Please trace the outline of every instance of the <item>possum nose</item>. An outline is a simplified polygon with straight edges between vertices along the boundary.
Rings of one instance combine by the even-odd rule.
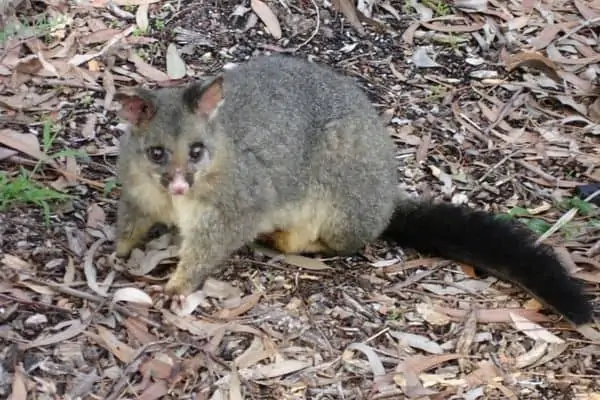
[[[172,195],[184,195],[189,190],[190,186],[186,180],[184,176],[180,171],[181,170],[176,170],[172,180],[169,184],[169,190]]]

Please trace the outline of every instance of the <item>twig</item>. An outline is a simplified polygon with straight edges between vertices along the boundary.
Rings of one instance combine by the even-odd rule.
[[[505,103],[498,114],[497,118],[490,124],[486,128],[484,131],[484,134],[488,135],[499,123],[503,121],[506,116],[512,111],[517,99],[522,93],[524,89],[521,87],[512,95],[508,102]]]
[[[40,285],[46,286],[57,292],[79,298],[96,303],[104,303],[105,298],[85,292],[74,289],[68,286],[46,281],[30,278],[28,280]],[[161,328],[162,325],[143,316],[119,304],[115,304],[111,307],[129,317],[137,318],[149,325],[156,328]]]
[[[318,32],[320,28],[320,13],[319,8],[315,0],[311,0],[316,12],[316,25],[315,29],[309,38],[294,48],[290,49],[283,48],[276,46],[265,44],[259,44],[259,47],[269,50],[276,51],[280,53],[295,53],[314,39]]]
[[[581,24],[574,28],[564,34],[561,38],[557,39],[558,44],[559,43],[565,40],[575,33],[582,29],[598,22],[600,22],[600,17],[596,17],[589,20],[584,20]]]
[[[129,373],[134,372],[137,368],[142,360],[140,359],[144,354],[148,352],[160,350],[162,345],[169,342],[166,340],[162,340],[145,344],[145,345],[138,349],[136,353],[123,371],[119,380],[113,385],[109,391],[110,395],[105,400],[114,400],[119,398],[121,389],[126,385],[129,377]]]
[[[536,244],[540,243],[549,237],[560,229],[574,218],[578,211],[578,208],[572,208],[555,222],[553,226],[545,232],[536,240]],[[600,194],[600,189],[584,199],[585,202],[588,202]]]

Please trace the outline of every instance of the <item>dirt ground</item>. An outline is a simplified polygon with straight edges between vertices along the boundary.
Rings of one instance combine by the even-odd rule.
[[[284,52],[314,59],[356,78],[381,112],[397,144],[402,186],[409,191],[520,218],[554,247],[572,273],[584,281],[595,308],[600,310],[600,220],[597,207],[577,196],[578,186],[600,183],[599,1],[361,0],[358,8],[349,0],[158,1],[138,0],[38,1],[10,0],[0,5],[2,30],[0,52],[0,252],[0,398],[21,399],[587,399],[600,400],[600,345],[539,305],[517,287],[491,277],[475,277],[469,267],[376,242],[355,256],[324,259],[280,255],[255,245],[239,250],[189,303],[185,313],[174,314],[157,291],[174,266],[176,249],[164,231],[125,261],[113,255],[114,223],[119,186],[114,177],[121,128],[115,91],[137,85],[162,86],[217,73],[225,66],[260,54]]]

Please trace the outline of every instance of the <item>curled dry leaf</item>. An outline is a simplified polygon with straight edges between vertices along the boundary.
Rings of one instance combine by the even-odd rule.
[[[164,250],[149,250],[145,253],[135,248],[128,261],[127,265],[128,273],[135,276],[145,276],[152,271],[165,260],[177,258],[178,250],[176,246],[170,246]]]
[[[209,277],[205,282],[203,286],[202,290],[206,296],[216,298],[222,301],[222,300],[241,297],[242,293],[240,289],[234,286],[227,282],[219,280]]]
[[[412,59],[413,64],[417,67],[421,68],[425,68],[440,67],[441,65],[437,63],[428,55],[426,47],[418,47],[413,54]]]
[[[507,56],[504,60],[505,68],[510,72],[514,71],[516,68],[525,67],[529,67],[538,70],[557,82],[561,82],[561,79],[557,72],[557,66],[553,61],[538,52],[521,52],[519,53]]]
[[[226,308],[217,313],[216,317],[222,319],[233,319],[247,312],[256,306],[262,296],[262,293],[258,292],[246,296],[241,299],[241,304],[234,308]]]
[[[152,300],[150,296],[143,291],[137,288],[127,287],[116,290],[114,294],[112,300],[112,304],[120,301],[124,301],[139,304],[152,305]]]
[[[273,11],[269,8],[267,4],[260,0],[251,0],[250,4],[252,9],[265,25],[272,36],[276,39],[280,39],[282,35],[281,28],[278,20]]]
[[[198,290],[186,296],[180,308],[178,308],[175,312],[177,316],[181,316],[190,315],[196,310],[198,306],[210,307],[210,303],[208,302],[205,294],[202,290]]]
[[[368,363],[372,372],[374,376],[381,376],[385,375],[385,369],[382,361],[373,348],[363,343],[353,343],[347,346],[342,355],[342,361],[345,364],[349,364],[362,369],[365,367],[360,365],[365,363],[353,359],[353,351],[359,351],[367,357]]]
[[[234,359],[234,365],[241,369],[248,368],[262,360],[263,360],[273,355],[271,351],[266,350],[263,344],[263,340],[258,336],[254,336],[252,342],[244,352]]]
[[[98,249],[105,241],[105,239],[99,239],[91,245],[89,249],[86,253],[84,263],[84,273],[86,278],[87,286],[95,292],[103,297],[107,297],[108,295],[107,289],[100,287],[97,280],[97,273],[94,264],[93,260],[96,253]]]
[[[389,332],[391,336],[399,340],[403,344],[407,345],[411,347],[423,350],[429,353],[436,354],[441,354],[445,352],[438,344],[431,340],[421,335],[411,333],[395,331],[390,330]]]
[[[186,64],[180,56],[177,49],[176,45],[174,43],[170,43],[167,49],[166,58],[167,73],[170,79],[180,79],[186,76]]]
[[[525,368],[533,364],[546,354],[549,344],[545,342],[537,342],[533,348],[527,352],[520,355],[515,359],[514,368],[520,369]]]
[[[149,6],[147,3],[139,6],[136,12],[136,23],[138,27],[142,32],[146,32],[147,31],[149,26],[148,15]]]
[[[544,341],[548,343],[563,343],[564,341],[544,328],[522,316],[512,312],[509,313],[509,314],[516,328],[526,335],[535,340],[539,340]]]

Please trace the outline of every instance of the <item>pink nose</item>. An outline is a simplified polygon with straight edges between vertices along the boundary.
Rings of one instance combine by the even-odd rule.
[[[189,185],[181,173],[174,173],[173,179],[169,185],[169,190],[172,195],[182,195],[186,193],[189,189]]]
[[[186,193],[188,189],[187,185],[171,185],[171,186],[170,190],[173,195],[182,195]]]

